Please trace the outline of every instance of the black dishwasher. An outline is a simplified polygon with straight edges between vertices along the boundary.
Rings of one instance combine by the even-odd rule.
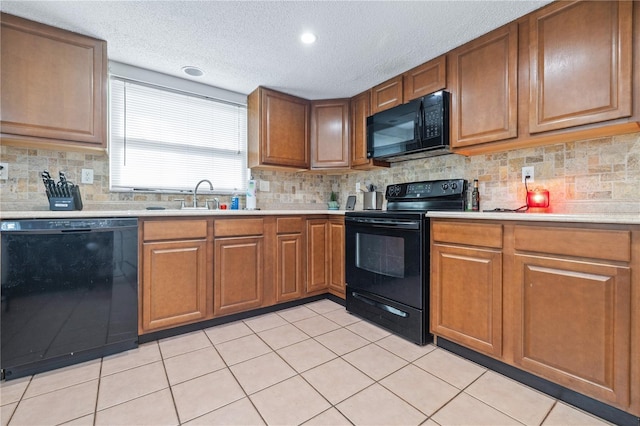
[[[73,219],[4,220],[0,224],[1,264],[1,333],[0,366],[3,379],[11,379],[97,358],[136,347],[138,340],[137,330],[138,292],[138,219],[125,218],[86,219]]]

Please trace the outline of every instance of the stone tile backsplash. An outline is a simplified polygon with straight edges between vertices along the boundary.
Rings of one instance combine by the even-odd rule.
[[[525,203],[525,189],[521,181],[521,168],[526,165],[535,167],[535,182],[529,184],[530,188],[544,188],[550,191],[551,206],[547,211],[562,213],[615,212],[640,214],[640,133],[631,134],[469,157],[450,155],[395,163],[389,168],[336,175],[319,175],[312,172],[253,171],[254,179],[270,181],[270,191],[257,193],[258,207],[262,209],[325,209],[331,190],[338,192],[341,208],[345,203],[348,195],[358,195],[357,210],[362,208],[362,195],[355,192],[356,183],[371,182],[383,190],[390,183],[452,178],[479,179],[482,209],[505,208],[517,208]],[[0,207],[4,210],[46,210],[48,206],[39,172],[46,169],[56,176],[59,170],[66,172],[69,180],[79,182],[82,167],[94,169],[94,184],[81,184],[81,191],[86,208],[104,209],[113,208],[143,208],[150,205],[177,207],[176,194],[156,194],[109,192],[109,167],[107,155],[22,148],[2,145],[0,149],[0,161],[9,163],[9,179],[0,183]],[[221,201],[227,201],[228,195],[221,195]]]

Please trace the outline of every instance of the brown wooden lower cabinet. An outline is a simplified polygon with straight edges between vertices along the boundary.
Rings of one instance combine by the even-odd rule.
[[[315,215],[307,221],[306,216],[226,218],[193,218],[141,219],[141,243],[139,306],[139,333],[143,334],[294,300],[310,295],[316,295],[329,292],[344,298],[344,218]]]
[[[139,305],[139,333],[141,334],[200,321],[212,317],[211,292],[207,284],[210,280],[209,271],[209,256],[208,221],[204,219],[144,219],[140,225],[142,238],[140,266]]]
[[[217,220],[214,223],[214,300],[214,315],[226,315],[261,307],[264,299],[264,277],[263,273],[264,251],[264,223],[262,218]]]
[[[432,296],[431,312],[432,332],[468,347],[490,355],[500,356],[502,351],[502,252],[495,250],[481,249],[473,247],[454,247],[435,243],[432,250],[432,271],[431,292]]]
[[[345,298],[344,236],[344,217],[338,217],[329,219],[313,219],[307,220],[307,282],[306,289],[307,293],[318,293],[327,291],[341,298]]]
[[[329,277],[328,288],[331,293],[344,299],[345,295],[345,236],[344,217],[330,219],[327,225],[329,229],[328,233],[329,237],[329,242],[328,249],[330,252],[329,257],[330,261],[329,266]]]
[[[543,377],[601,400],[624,406],[629,405],[630,367],[630,313],[631,285],[629,268],[596,263],[538,256],[517,255],[515,259],[514,278],[516,305],[520,307],[517,318],[515,357],[516,364]]]
[[[640,414],[640,344],[634,341],[640,334],[640,283],[632,271],[640,269],[640,229],[634,225],[616,225],[545,223],[479,220],[476,224],[456,220],[432,219],[431,290],[432,306],[432,332],[437,336],[445,338],[568,388],[636,415]],[[495,249],[495,238],[490,237],[491,226],[502,226],[502,250]]]
[[[206,240],[183,241],[148,242],[143,244],[142,301],[141,317],[142,315],[141,333],[177,326],[205,319],[207,312],[207,289],[206,285],[207,277]]]
[[[306,289],[307,293],[313,293],[327,291],[329,284],[328,255],[327,248],[329,244],[329,236],[327,228],[327,219],[311,219],[307,221],[307,276]]]
[[[276,242],[277,246],[276,251],[275,283],[276,287],[276,301],[281,302],[298,299],[302,297],[304,293],[304,268],[306,260],[305,257],[306,252],[304,244],[304,222],[302,218],[290,218],[276,218],[276,225],[277,231]]]

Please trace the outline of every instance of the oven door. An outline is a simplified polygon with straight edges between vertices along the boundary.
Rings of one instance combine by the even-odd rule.
[[[426,225],[424,219],[408,219],[373,217],[345,217],[345,253],[346,281],[349,291],[363,291],[422,310],[425,306],[427,289],[425,278],[427,271],[428,248],[426,244],[425,231]]]

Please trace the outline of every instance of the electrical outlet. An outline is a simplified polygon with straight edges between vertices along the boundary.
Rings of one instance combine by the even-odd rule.
[[[259,191],[262,192],[269,192],[270,190],[270,181],[260,180],[259,185]]]
[[[361,186],[360,182],[356,182],[356,186],[355,188],[356,192],[360,192],[361,188]]]
[[[0,180],[6,180],[8,179],[9,165],[8,163],[0,163]]]
[[[529,175],[529,179],[526,181],[529,183],[534,182],[534,167],[532,166],[528,166],[526,167],[522,167],[522,180],[523,184],[525,181],[525,177]]]
[[[93,169],[82,169],[81,172],[81,183],[86,184],[92,184],[94,179],[94,173]]]

